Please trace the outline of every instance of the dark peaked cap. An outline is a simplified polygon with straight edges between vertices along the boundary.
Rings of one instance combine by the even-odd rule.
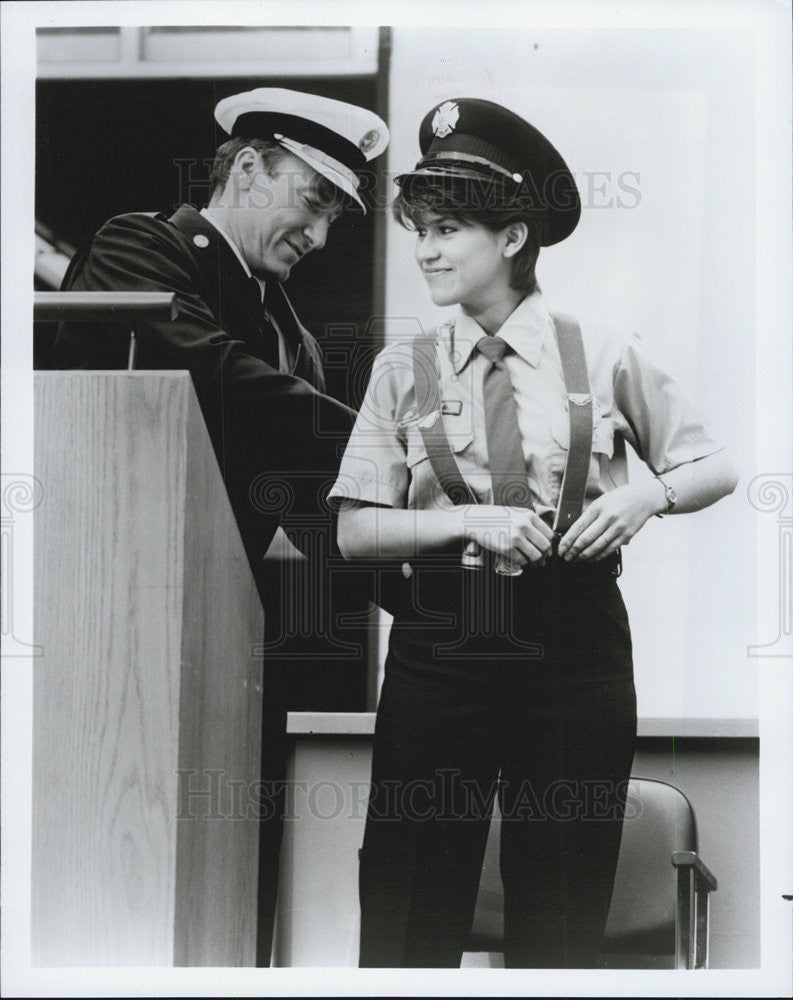
[[[538,211],[542,229],[542,246],[548,246],[560,242],[572,233],[580,219],[581,207],[579,194],[572,174],[560,154],[539,130],[511,111],[493,102],[468,98],[452,98],[434,106],[423,119],[418,133],[422,158],[413,171],[397,176],[399,185],[412,177],[455,176],[486,181],[501,180],[509,194],[510,184],[526,206]]]

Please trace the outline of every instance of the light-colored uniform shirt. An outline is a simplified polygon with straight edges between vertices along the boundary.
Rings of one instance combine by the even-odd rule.
[[[581,323],[593,402],[593,439],[585,507],[602,494],[628,482],[626,441],[656,475],[718,451],[724,446],[713,438],[678,385],[653,361],[636,335]],[[402,342],[387,346],[375,359],[367,392],[329,497],[410,509],[448,508],[452,507],[432,471],[419,429],[413,381],[412,343]],[[569,443],[569,419],[564,378],[551,316],[538,292],[523,300],[497,333],[512,349],[505,357],[513,388],[534,508],[541,514],[556,511]],[[488,462],[482,384],[488,362],[474,347],[484,332],[474,320],[458,309],[457,315],[436,330],[445,428],[461,472],[481,503],[493,503]]]

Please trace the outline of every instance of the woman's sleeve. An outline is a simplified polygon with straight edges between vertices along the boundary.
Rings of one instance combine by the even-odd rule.
[[[723,443],[716,439],[700,417],[693,403],[672,377],[653,360],[637,336],[633,334],[624,346],[615,374],[614,391],[615,403],[627,421],[629,432],[626,436],[640,457],[657,476],[681,465],[707,456],[723,449]]]
[[[393,351],[385,350],[375,359],[366,394],[344,453],[337,479],[327,498],[337,504],[345,500],[402,508],[407,507],[408,480],[405,439],[399,428],[400,415],[404,412],[409,372]]]

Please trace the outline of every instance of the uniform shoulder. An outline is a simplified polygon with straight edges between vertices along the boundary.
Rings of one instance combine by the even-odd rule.
[[[640,339],[636,330],[628,324],[610,317],[590,313],[584,314],[572,314],[559,310],[552,310],[552,317],[563,316],[575,319],[579,326],[587,355],[602,358],[608,357],[617,362],[629,346],[637,343]]]
[[[141,251],[171,254],[181,251],[187,245],[183,236],[168,220],[166,214],[155,212],[138,212],[118,215],[107,220],[95,233],[89,243],[93,253],[101,253],[105,252],[124,255]]]
[[[87,251],[93,259],[111,258],[121,260],[144,261],[155,268],[159,261],[166,262],[164,266],[188,267],[192,273],[201,255],[201,249],[162,212],[137,212],[119,215],[111,218],[98,230],[87,245]]]
[[[434,339],[436,331],[432,330],[424,331],[421,327],[390,340],[378,353],[374,363],[381,367],[412,365],[414,343],[417,338],[428,337]]]
[[[415,378],[415,364],[413,347],[415,336],[394,339],[383,347],[375,357],[369,375],[367,395],[372,405],[392,407],[399,412],[413,397]]]
[[[160,212],[136,212],[121,214],[110,218],[101,226],[97,232],[98,237],[120,234],[132,234],[136,233],[154,235],[160,235],[165,238],[176,236],[176,230],[169,223],[165,214]]]
[[[137,212],[118,215],[109,219],[78,247],[67,270],[62,287],[66,289],[75,287],[75,282],[87,282],[86,286],[96,289],[138,289],[168,287],[186,294],[192,291],[200,276],[198,256],[183,234],[172,225],[164,214],[153,212]]]

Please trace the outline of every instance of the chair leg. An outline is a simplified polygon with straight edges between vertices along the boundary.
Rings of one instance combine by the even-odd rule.
[[[694,885],[693,870],[689,869],[678,869],[677,890],[677,906],[675,934],[675,969],[691,969],[695,967],[697,939],[696,900]]]
[[[673,852],[672,862],[677,870],[677,903],[675,945],[675,969],[709,968],[709,938],[710,892],[718,887],[717,881],[695,852]]]
[[[709,927],[710,893],[706,890],[699,890],[697,894],[696,912],[697,922],[697,947],[695,967],[707,969],[709,965]]]

